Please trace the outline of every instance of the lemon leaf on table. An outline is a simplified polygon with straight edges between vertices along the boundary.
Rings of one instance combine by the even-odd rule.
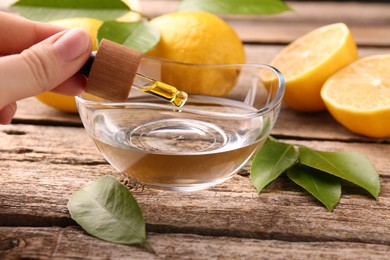
[[[356,152],[326,152],[314,150],[302,145],[294,146],[293,144],[283,143],[270,136],[261,149],[255,154],[250,171],[253,186],[260,192],[263,188],[279,176],[284,173],[294,182],[305,189],[318,200],[326,206],[328,211],[332,211],[335,205],[339,202],[341,195],[341,179],[351,182],[365,189],[378,200],[380,190],[380,181],[379,176],[373,165],[366,156]]]
[[[46,21],[72,17],[89,17],[104,20],[113,20],[129,12],[130,8],[120,0],[82,0],[84,1],[76,0],[20,0],[12,5],[12,9],[25,17],[33,20]]]
[[[112,176],[103,176],[85,187],[74,192],[71,196],[68,203],[68,209],[71,215],[72,219],[76,221],[85,231],[94,236],[107,241],[124,244],[137,244],[141,245],[151,252],[154,252],[150,244],[146,239],[145,222],[140,208],[129,190]]]
[[[306,190],[318,200],[325,205],[328,211],[332,211],[335,205],[339,202],[341,195],[341,182],[337,177],[324,173],[321,171],[299,164],[293,167],[287,171],[287,176],[294,182]]]
[[[304,146],[299,146],[299,159],[302,164],[328,173],[349,181],[365,189],[378,200],[380,189],[380,183],[379,176],[374,167],[367,157],[357,152],[329,152],[317,151]]]
[[[106,38],[123,45],[137,50],[143,53],[145,53],[152,49],[160,40],[160,34],[159,30],[146,21],[128,22],[105,21],[99,29],[98,32],[98,40],[101,41],[101,39]]]
[[[214,1],[206,0],[183,0],[179,7],[179,11],[203,11],[220,14],[273,14],[291,10],[289,6],[280,0],[264,0],[260,1],[246,0],[212,0]]]
[[[278,142],[272,139],[268,139],[264,144],[261,149],[257,152],[252,162],[250,173],[252,183],[259,193],[267,185],[278,177],[284,172],[297,162],[298,158],[298,152],[293,145],[284,143]]]

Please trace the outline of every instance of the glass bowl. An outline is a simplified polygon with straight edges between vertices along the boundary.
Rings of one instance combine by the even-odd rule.
[[[137,72],[172,85],[187,92],[188,98],[184,106],[176,107],[164,100],[133,87],[126,102],[110,102],[85,93],[76,97],[79,113],[85,129],[107,161],[118,171],[141,184],[167,190],[191,191],[204,189],[223,182],[229,178],[245,165],[251,157],[261,146],[269,135],[278,116],[285,87],[283,76],[273,67],[262,64],[202,65],[188,64],[153,58],[143,58]]]

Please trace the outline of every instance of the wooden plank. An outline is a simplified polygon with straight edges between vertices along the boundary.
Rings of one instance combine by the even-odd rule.
[[[104,160],[95,147],[91,138],[88,137],[86,132],[83,128],[75,127],[59,127],[24,125],[4,125],[0,127],[0,149],[1,155],[0,160],[20,161],[43,162],[47,164],[56,164],[95,165],[105,164]],[[349,143],[342,142],[300,141],[294,140],[290,142],[298,144],[303,142],[316,149],[332,151],[357,151],[367,155],[374,163],[382,174],[386,176],[390,176],[390,161],[388,156],[390,153],[390,143],[377,143],[347,142]],[[307,118],[308,123],[316,119],[314,118]],[[315,127],[316,123],[313,123],[313,132]],[[328,128],[325,125],[320,127]],[[304,139],[303,137],[296,139]]]
[[[348,1],[335,3],[335,1],[285,1],[292,8],[293,12],[285,12],[280,14],[257,16],[224,16],[227,17],[237,17],[251,20],[254,18],[260,21],[276,21],[283,24],[298,23],[311,23],[315,22],[328,23],[343,21],[353,24],[387,24],[390,16],[389,11],[390,6],[387,4],[364,1],[360,2],[356,1],[350,2]],[[180,5],[180,1],[174,0],[169,1],[163,0],[142,0],[140,2],[142,12],[150,17],[155,17],[166,13],[175,12]]]
[[[228,20],[228,22],[237,33],[244,43],[256,43],[260,42],[265,43],[272,43],[287,44],[308,33],[322,26],[330,24],[329,22],[300,24],[298,23],[287,26],[283,23],[281,24],[276,22],[262,21],[232,21]],[[389,35],[390,31],[390,25],[381,25],[369,26],[349,24],[345,22],[351,31],[354,39],[358,46],[381,46],[386,47],[390,45]],[[338,22],[344,22],[343,20]]]
[[[270,64],[272,60],[282,49],[286,45],[271,45],[249,44],[245,44],[246,60],[247,63],[261,63]],[[358,50],[359,57],[361,58],[373,55],[390,54],[390,45],[382,48],[374,47],[359,47]]]
[[[0,256],[5,259],[18,259],[22,258],[37,259],[125,259],[244,259],[256,257],[256,259],[275,259],[275,255],[280,259],[311,259],[315,258],[328,259],[387,259],[390,247],[386,245],[367,244],[346,242],[329,242],[313,243],[289,242],[274,240],[263,240],[226,237],[215,237],[186,234],[168,234],[148,233],[149,240],[156,251],[156,255],[147,252],[141,248],[122,245],[112,244],[89,236],[75,227],[62,228],[58,227],[37,228],[25,227],[0,227],[0,239],[1,243]]]
[[[238,33],[242,39],[246,42],[281,43],[288,43],[308,32],[323,25],[340,22],[344,22],[350,27],[355,39],[359,45],[386,46],[390,45],[390,39],[388,36],[390,32],[390,5],[382,3],[362,2],[338,2],[337,4],[332,1],[321,2],[315,1],[300,2],[288,1],[288,3],[294,11],[275,15],[257,16],[230,16],[226,15],[222,16]],[[144,13],[150,17],[154,17],[177,10],[180,1],[156,1],[141,1],[141,8]]]
[[[371,159],[381,176],[382,182],[382,191],[378,202],[372,199],[366,192],[348,183],[344,185],[343,196],[333,213],[329,213],[320,203],[285,178],[280,179],[258,196],[248,177],[247,168],[227,182],[206,191],[190,193],[170,192],[148,189],[133,189],[133,193],[140,204],[148,225],[148,230],[160,233],[188,233],[211,236],[229,236],[264,239],[273,239],[289,241],[337,241],[370,243],[390,245],[390,162],[387,157],[390,152],[390,144],[375,144],[330,142],[300,141],[298,142],[320,150],[345,150],[362,152]],[[64,226],[73,225],[65,206],[71,193],[99,176],[111,173],[118,176],[110,166],[103,162],[82,128],[11,125],[3,127],[0,133],[0,206],[0,226],[48,226],[53,225]],[[25,135],[11,135],[17,131]]]
[[[374,140],[353,135],[337,124],[327,113],[307,114],[297,113],[284,108],[273,133],[280,138],[323,150],[345,150],[362,152],[370,158],[381,175],[382,189],[379,201],[375,201],[361,189],[349,183],[343,183],[343,198],[331,214],[322,205],[286,178],[280,178],[259,196],[252,186],[248,174],[248,166],[230,180],[206,191],[190,193],[168,192],[136,187],[132,190],[143,210],[147,223],[148,234],[159,255],[155,256],[147,253],[141,249],[107,243],[88,236],[78,228],[74,227],[66,208],[67,199],[73,191],[101,175],[110,174],[120,177],[102,158],[80,125],[77,115],[65,115],[55,110],[51,110],[34,100],[30,99],[19,103],[19,111],[15,121],[20,125],[0,126],[0,227],[0,258],[10,259],[29,258],[49,259],[80,258],[135,258],[144,259],[167,258],[251,258],[255,257],[299,259],[306,258],[344,259],[366,258],[387,259],[390,248],[390,162],[388,156],[390,149],[390,140]],[[281,16],[259,17],[225,17],[239,32],[244,41],[257,43],[247,45],[248,61],[268,63],[282,46],[261,45],[268,42],[285,44],[314,27],[339,19],[347,22],[360,45],[383,46],[379,48],[361,48],[363,56],[369,53],[389,52],[389,5],[381,5],[381,11],[374,4],[341,3],[343,4],[307,2],[295,4],[305,11],[297,15],[290,13]],[[24,125],[19,123],[76,126],[78,127],[59,127]],[[164,1],[167,6],[177,1]],[[163,1],[146,1],[150,4]],[[253,22],[257,25],[248,29]],[[307,141],[314,138],[321,141]]]
[[[279,117],[270,135],[280,138],[307,139],[326,140],[355,141],[359,142],[378,143],[390,143],[390,138],[375,139],[352,133],[336,121],[328,112],[308,113],[303,113],[294,111],[285,107],[285,108],[281,110]]]
[[[58,124],[65,125],[82,126],[81,121],[77,113],[76,114],[63,112],[48,106],[39,101],[34,97],[17,102],[17,111],[13,122],[23,123],[44,124],[50,124],[54,125]]]
[[[213,236],[225,236],[305,242],[336,241],[370,243],[390,245],[390,224],[389,220],[390,208],[389,190],[390,186],[388,178],[382,180],[382,194],[378,203],[359,190],[353,188],[344,190],[343,198],[332,214],[310,196],[290,184],[286,190],[270,189],[259,195],[251,188],[248,177],[235,176],[235,179],[226,182],[223,189],[189,193],[170,192],[148,189],[132,191],[141,206],[149,231],[161,233],[186,233]],[[1,166],[1,190],[0,226],[64,226],[73,225],[66,208],[68,197],[73,191],[100,175],[108,172],[101,167],[83,167],[64,165],[54,165],[42,166],[42,163],[25,163],[19,162],[9,170],[10,165]],[[40,167],[40,170],[25,170]],[[234,190],[241,192],[230,192],[230,188]]]
[[[222,16],[238,33],[242,39],[246,42],[281,43],[288,43],[294,40],[300,36],[314,29],[327,24],[339,22],[344,22],[350,27],[355,39],[359,45],[374,46],[390,46],[390,39],[388,36],[390,32],[390,5],[387,3],[363,2],[338,2],[337,4],[333,1],[288,1],[288,3],[294,11],[275,15],[251,16],[230,16],[226,15]],[[167,13],[176,11],[180,1],[146,0],[140,1],[142,12],[151,17],[155,17]],[[6,2],[0,5],[0,10],[9,11],[7,7],[11,1]]]

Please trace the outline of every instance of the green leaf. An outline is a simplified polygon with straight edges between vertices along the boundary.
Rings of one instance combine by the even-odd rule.
[[[20,0],[11,6],[12,8],[21,15],[32,20],[47,21],[65,18],[76,17],[89,17],[104,20],[113,20],[125,14],[130,11],[130,8],[120,0],[81,0]]]
[[[252,162],[250,173],[252,181],[252,183],[259,193],[267,185],[274,180],[279,176],[285,171],[297,162],[298,158],[298,152],[293,145],[279,142],[268,139],[264,144],[262,148],[257,152]]]
[[[116,243],[127,244],[139,244],[151,251],[153,251],[145,236],[145,224],[142,213],[136,201],[129,190],[112,176],[103,176],[83,188],[76,191],[72,194],[68,203],[68,208],[72,218],[88,233],[101,239]]]
[[[159,42],[160,38],[160,34],[159,30],[146,21],[128,22],[106,21],[101,26],[98,31],[98,40],[101,41],[101,39],[105,38],[118,43],[145,53],[151,49]]]
[[[339,202],[341,195],[341,183],[338,178],[315,169],[300,164],[296,165],[287,171],[287,176],[294,182],[306,190],[311,194],[318,200],[325,205],[328,211],[332,211],[335,205]]]
[[[204,11],[219,14],[256,14],[260,15],[267,14],[274,14],[283,12],[291,10],[290,7],[280,0],[219,0],[183,0],[179,8],[180,11]]]
[[[301,163],[316,169],[326,172],[351,182],[365,189],[377,199],[380,191],[380,183],[379,176],[371,162],[362,154],[354,152],[324,152],[316,151],[304,146],[300,146],[299,149],[300,154],[299,158]]]

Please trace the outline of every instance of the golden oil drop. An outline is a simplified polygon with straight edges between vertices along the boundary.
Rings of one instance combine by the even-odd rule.
[[[159,81],[155,81],[152,86],[148,87],[144,87],[140,89],[141,91],[155,95],[166,100],[170,102],[174,105],[178,107],[182,107],[185,103],[188,97],[187,93],[180,91],[174,87],[165,83]]]

